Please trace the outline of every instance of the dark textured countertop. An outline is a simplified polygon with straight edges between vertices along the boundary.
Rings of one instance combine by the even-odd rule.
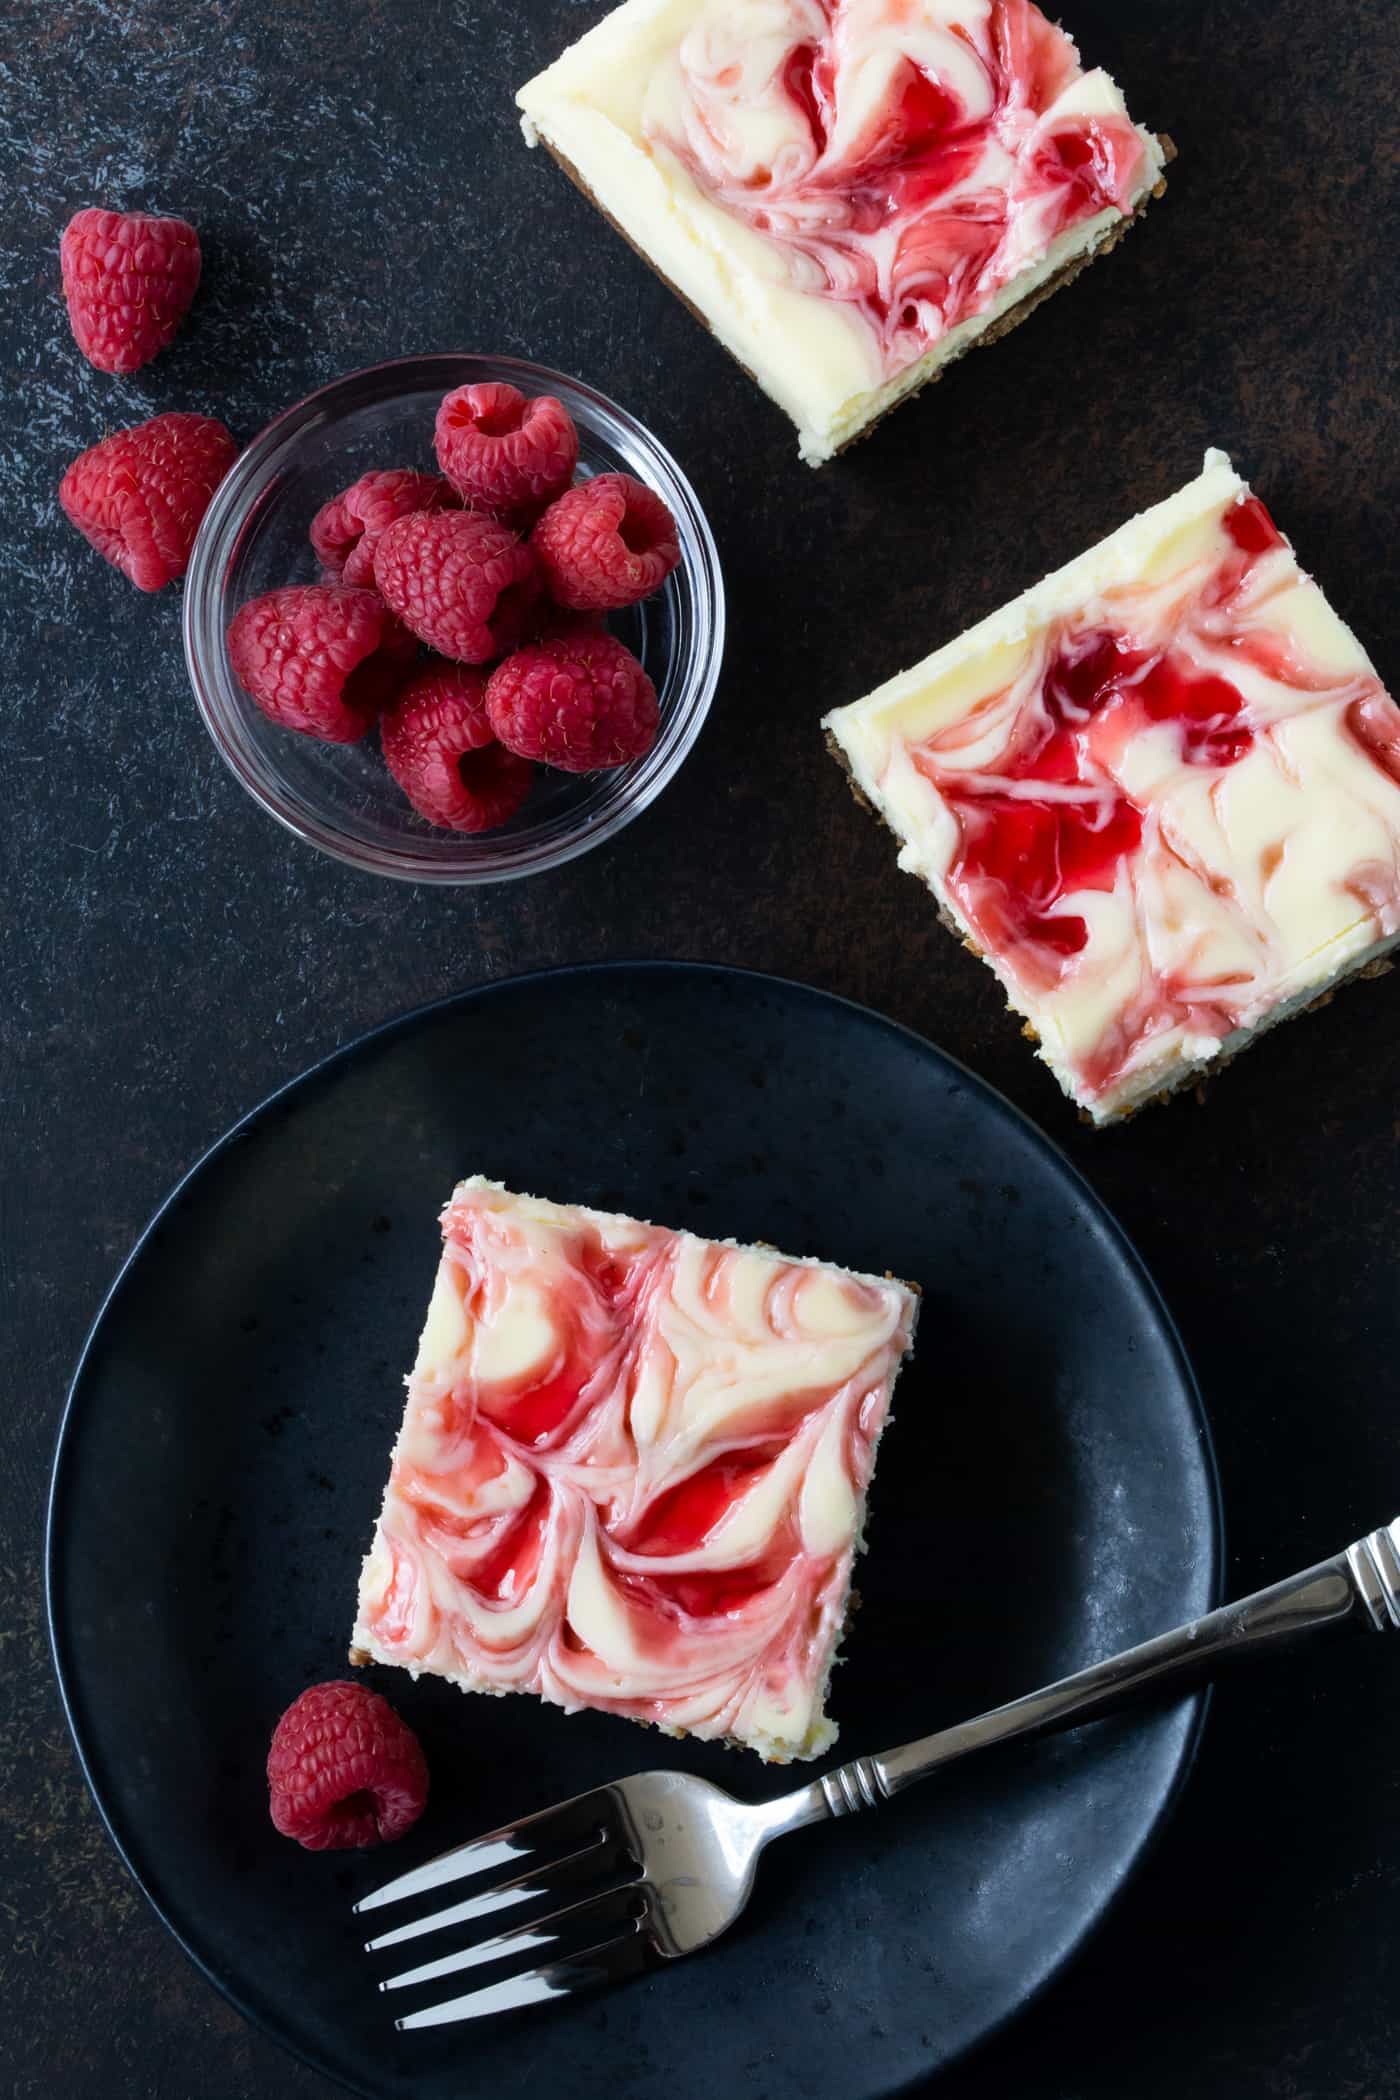
[[[1400,677],[1400,264],[1400,24],[1394,0],[1065,0],[1082,44],[1118,72],[1136,112],[1179,143],[1170,194],[1114,258],[819,476],[798,465],[792,431],[545,161],[520,147],[509,93],[601,10],[590,0],[414,0],[10,0],[0,90],[8,194],[0,314],[6,814],[0,1093],[6,1140],[0,1207],[5,1402],[0,1414],[0,1557],[10,1602],[0,1643],[0,1966],[6,2091],[16,2096],[309,2096],[329,2090],[225,2006],[163,1932],[112,1852],[81,1784],[53,1689],[42,1623],[40,1533],[51,1448],[71,1362],[108,1279],[170,1182],[250,1103],[367,1024],[461,986],[540,965],[620,955],[708,957],[779,971],[852,995],[923,1031],[990,1078],[1063,1144],[1135,1235],[1185,1330],[1215,1423],[1236,1589],[1303,1565],[1400,1508],[1398,975],[1360,987],[1255,1050],[1209,1090],[1104,1138],[1080,1130],[1005,1018],[993,980],[943,934],[822,751],[816,721],[1194,473],[1207,442],[1231,448],[1393,681]],[[494,348],[571,369],[628,402],[680,456],[710,513],[728,573],[733,637],[713,720],[679,781],[622,839],[551,877],[494,891],[433,894],[358,877],[281,835],[221,767],[197,719],[180,659],[178,591],[144,600],[77,541],[54,500],[62,466],[103,430],[170,406],[218,412],[243,436],[338,372],[415,349]],[[1036,2100],[1371,2100],[1400,2092],[1400,1996],[1393,1955],[1400,1876],[1400,1788],[1390,1729],[1400,1660],[1379,1644],[1219,1692],[1198,1768],[1168,1835],[1091,1951],[1012,2033],[937,2089]],[[57,234],[74,207],[94,200],[182,211],[200,225],[206,284],[178,345],[131,382],[103,378],[75,355],[57,293]]]

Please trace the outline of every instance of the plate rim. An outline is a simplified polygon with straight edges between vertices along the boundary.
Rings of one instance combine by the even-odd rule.
[[[193,1966],[245,2020],[329,2084],[366,2100],[381,2100],[383,2088],[349,2083],[288,2035],[269,2013],[248,2003],[238,1987],[205,1958],[156,1893],[119,1829],[98,1785],[74,1709],[75,1677],[57,1598],[65,1552],[58,1524],[72,1460],[73,1429],[89,1367],[106,1323],[155,1234],[190,1187],[286,1100],[371,1048],[500,992],[547,986],[565,979],[696,975],[716,979],[738,979],[840,1008],[929,1055],[1027,1138],[1044,1163],[1091,1210],[1158,1323],[1194,1420],[1209,1512],[1204,1550],[1208,1610],[1222,1602],[1226,1541],[1221,1480],[1209,1415],[1176,1319],[1132,1237],[1084,1174],[1037,1122],[992,1084],[919,1031],[843,994],[785,975],[715,961],[642,957],[563,964],[487,979],[398,1013],[362,1031],[279,1084],[223,1131],[176,1180],[142,1227],[104,1294],[86,1333],[68,1384],[53,1447],[43,1533],[44,1609],[49,1648],[63,1715],[85,1787],[118,1857],[158,1920]],[[914,2081],[874,2095],[874,2100],[893,2100],[989,2046],[1032,2008],[1097,1937],[1162,1837],[1194,1769],[1212,1699],[1209,1684],[1182,1700],[1194,1710],[1170,1782],[1113,1889],[1045,1975],[998,2018]]]

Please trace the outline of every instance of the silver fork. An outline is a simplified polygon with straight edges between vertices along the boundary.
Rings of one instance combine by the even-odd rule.
[[[650,1771],[606,1785],[464,1844],[380,1887],[354,1906],[360,1914],[469,1881],[471,1893],[381,1934],[366,1945],[375,1954],[454,1927],[471,1936],[451,1951],[380,1981],[380,1990],[406,1992],[487,1964],[499,1973],[460,1994],[406,2013],[395,2025],[415,2030],[528,2006],[623,1977],[705,1947],[734,1922],[748,1901],[759,1855],[772,1838],[877,1804],[931,1773],[995,1744],[1047,1734],[1102,1716],[1140,1693],[1186,1686],[1246,1657],[1276,1653],[1325,1630],[1381,1631],[1400,1626],[1400,1519],[1316,1566],[993,1711],[889,1752],[855,1759],[773,1802],[741,1803],[708,1781],[679,1772]]]

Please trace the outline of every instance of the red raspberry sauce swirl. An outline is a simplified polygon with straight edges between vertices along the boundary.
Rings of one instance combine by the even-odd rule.
[[[985,310],[1012,279],[1041,258],[1062,233],[1108,210],[1128,214],[1144,188],[1146,149],[1126,113],[1075,107],[1069,92],[1084,79],[1073,44],[1030,0],[993,0],[988,13],[935,0],[779,0],[731,24],[722,5],[710,9],[680,47],[680,105],[652,128],[705,193],[775,245],[793,286],[847,304],[867,321],[886,377],[899,372],[959,323]]]

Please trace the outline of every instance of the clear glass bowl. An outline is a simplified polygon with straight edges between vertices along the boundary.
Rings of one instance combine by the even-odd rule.
[[[397,361],[345,376],[284,413],[248,446],[214,496],[193,548],[184,601],[184,638],[189,671],[200,712],[224,760],[263,808],[297,836],[363,870],[414,881],[456,885],[500,880],[556,867],[617,833],[660,794],[693,746],[711,702],[722,658],[725,618],[723,585],[714,541],[693,490],[671,457],[640,423],[596,390],[564,375],[513,359],[441,354]],[[458,384],[506,380],[528,395],[549,392],[561,398],[580,430],[580,473],[625,470],[661,493],[677,519],[682,560],[657,597],[609,617],[610,629],[640,656],[657,689],[661,716],[659,738],[646,757],[625,768],[578,777],[541,768],[531,796],[516,818],[496,831],[471,836],[435,829],[410,808],[381,760],[375,737],[349,747],[327,744],[277,728],[264,717],[231,675],[225,639],[228,624],[242,603],[281,584],[315,581],[318,571],[307,533],[318,506],[370,468],[402,465],[431,468],[434,414],[443,395]]]

